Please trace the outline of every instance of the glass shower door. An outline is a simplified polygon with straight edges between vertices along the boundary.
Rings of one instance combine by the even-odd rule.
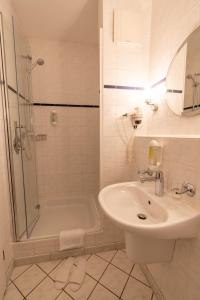
[[[31,77],[30,73],[32,60],[31,61],[30,49],[29,45],[26,39],[21,34],[17,29],[17,25],[14,23],[14,35],[15,45],[16,65],[17,74],[18,92],[19,112],[20,122],[20,129],[22,150],[23,179],[24,177],[25,203],[26,209],[27,231],[27,237],[29,237],[39,217],[39,210],[40,206],[38,200],[37,178],[36,161],[35,133],[34,129],[33,114],[32,94],[31,81]]]
[[[24,190],[23,176],[22,159],[20,147],[20,135],[19,126],[20,128],[19,110],[17,92],[17,83],[16,76],[15,57],[12,18],[7,18],[0,12],[1,29],[0,42],[1,55],[2,79],[1,86],[4,91],[4,96],[2,99],[2,104],[4,115],[4,124],[7,141],[7,147],[8,170],[9,170],[11,199],[13,205],[12,209],[13,223],[15,225],[13,230],[15,239],[18,240],[26,233],[27,224],[26,219],[25,203]]]
[[[36,160],[35,149],[35,137],[34,128],[32,120],[32,107],[30,91],[31,91],[31,79],[28,75],[28,71],[31,66],[30,53],[30,48],[26,39],[17,28],[12,19],[4,16],[0,12],[0,35],[1,65],[3,69],[1,85],[5,92],[5,96],[2,102],[4,114],[4,123],[7,141],[7,154],[11,196],[13,221],[14,227],[15,240],[26,239],[30,234],[39,217],[39,207],[37,189]]]

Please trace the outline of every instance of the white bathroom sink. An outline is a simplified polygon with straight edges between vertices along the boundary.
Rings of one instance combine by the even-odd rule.
[[[159,197],[154,194],[154,183],[126,182],[108,186],[101,190],[99,197],[99,202],[105,214],[126,232],[133,233],[142,238],[167,239],[190,238],[195,237],[198,233],[200,229],[200,213],[199,209],[195,207],[194,203],[195,199],[185,196],[181,199],[176,199],[166,193],[163,197]],[[146,219],[139,219],[139,213],[143,218],[143,214]]]

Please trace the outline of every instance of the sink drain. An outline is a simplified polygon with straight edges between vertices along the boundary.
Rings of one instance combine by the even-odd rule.
[[[140,214],[137,214],[137,217],[142,220],[146,220],[147,218],[148,217],[144,214],[142,213],[138,213]]]

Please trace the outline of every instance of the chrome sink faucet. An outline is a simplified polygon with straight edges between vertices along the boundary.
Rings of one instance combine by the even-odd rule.
[[[149,169],[138,171],[138,173],[140,177],[140,182],[143,183],[147,181],[154,181],[155,183],[155,194],[158,196],[163,196],[164,192],[164,175],[162,171],[160,170],[156,171],[152,171],[152,170],[148,168]]]

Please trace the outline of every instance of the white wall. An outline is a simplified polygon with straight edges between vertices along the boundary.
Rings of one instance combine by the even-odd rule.
[[[200,25],[200,0],[179,0],[174,3],[173,1],[161,0],[153,0],[152,11],[151,41],[150,58],[150,74],[151,82],[153,83],[165,77],[170,63],[178,49],[185,39],[194,29]],[[149,113],[145,115],[143,127],[138,132],[139,135],[150,135],[154,134],[163,135],[200,135],[200,128],[199,124],[200,120],[200,115],[192,118],[185,118],[177,116],[171,112],[166,103],[165,97],[160,90],[163,86],[159,86],[157,95],[155,98],[159,105],[159,111],[153,115],[149,108]]]
[[[158,0],[153,0],[152,15],[150,70],[152,83],[165,77],[169,65],[176,51],[185,39],[196,27],[200,25],[200,0],[180,0],[176,1]],[[163,292],[167,300],[198,300],[200,292],[198,279],[200,270],[200,243],[198,239],[177,241],[173,261],[167,264],[157,264],[149,266],[151,272],[159,286]],[[199,156],[198,152],[199,146],[199,139],[193,140],[185,138],[178,141],[170,139],[168,142],[171,146],[171,152],[169,147],[165,147],[165,151],[164,160],[171,153],[168,169],[165,174],[166,180],[177,184],[188,180],[197,186],[197,194],[199,190]],[[157,113],[149,115],[145,123],[145,128],[140,130],[140,135],[150,135],[155,134],[162,135],[166,134],[170,136],[175,135],[200,135],[200,116],[189,118],[182,118],[178,117],[171,112],[167,106],[164,97],[158,97],[159,109]],[[141,143],[137,150],[137,161],[140,156],[140,166],[144,160],[144,156],[140,150],[145,145]],[[169,190],[172,187],[168,185]]]
[[[140,136],[165,135],[171,136],[178,135],[200,135],[199,116],[192,118],[181,118],[173,114],[167,106],[162,90],[164,86],[160,85],[157,89],[157,93],[155,97],[159,105],[159,110],[155,114],[144,102],[146,93],[109,89],[104,89],[103,96],[102,116],[101,125],[102,129],[101,142],[101,185],[104,186],[116,182],[137,179],[137,169],[147,167],[146,152],[148,141],[134,144],[126,142],[133,137],[132,129],[128,121],[122,121],[119,117],[124,113],[129,111],[138,102],[142,107],[144,115],[142,126],[135,133]],[[189,1],[179,0],[175,2],[164,0],[153,0],[151,27],[151,40],[146,40],[146,53],[143,58],[145,65],[130,48],[115,45],[112,41],[112,20],[113,10],[121,1],[104,1],[104,59],[103,70],[104,84],[132,85],[139,84],[145,85],[148,71],[148,47],[150,43],[150,59],[149,66],[151,82],[153,83],[165,77],[172,58],[183,41],[200,23],[200,1],[194,0]],[[173,261],[167,264],[157,264],[149,266],[151,272],[167,300],[199,300],[199,282],[198,282],[200,266],[199,261],[199,238],[191,240],[177,241]],[[173,139],[169,138],[166,143],[164,159],[169,158],[165,162],[165,170],[166,188],[171,189],[172,184],[181,184],[183,180],[190,181],[199,187],[199,160],[198,155],[199,139]],[[149,34],[151,9],[149,1],[149,8],[143,18],[149,21],[145,33]],[[137,56],[137,64],[141,68],[141,74],[132,64]],[[129,5],[129,1],[123,1],[124,6]],[[111,230],[112,226],[108,222],[107,227]],[[133,81],[134,76],[140,80]],[[131,153],[134,148],[134,157]],[[116,227],[112,231],[116,233]],[[136,2],[142,4],[141,0]]]
[[[197,238],[181,240],[176,241],[174,256],[171,262],[167,263],[147,265],[157,283],[164,295],[166,300],[199,300],[200,290],[199,280],[200,274],[200,233]],[[180,187],[183,182],[189,182],[195,185],[196,189],[196,193],[195,197],[191,199],[193,206],[200,210],[200,202],[199,198],[200,192],[200,184],[199,180],[200,162],[199,154],[200,140],[199,138],[180,138],[165,137],[161,138],[157,138],[164,145],[164,153],[162,165],[162,169],[165,177],[165,189],[169,191],[175,187]],[[147,168],[148,164],[148,145],[152,138],[150,137],[137,137],[134,146],[133,161],[134,165],[133,172],[133,179],[137,181],[138,177],[137,170]],[[182,196],[182,199],[173,199],[181,205],[184,198],[189,196]]]
[[[40,204],[43,206],[51,201],[63,201],[75,197],[79,197],[83,195],[97,195],[99,183],[99,108],[80,108],[58,107],[35,107],[36,124],[35,126],[36,134],[47,134],[47,140],[37,142],[36,146],[39,196]],[[53,109],[58,113],[58,122],[57,126],[50,125],[50,114]]]
[[[87,104],[99,104],[99,88],[98,84],[99,80],[99,68],[98,49],[97,45],[74,43],[52,40],[35,40],[30,40],[33,59],[33,63],[39,56],[45,60],[45,64],[34,69],[32,77],[33,83],[33,98],[35,102],[58,103]]]
[[[47,134],[47,141],[37,142],[38,181],[40,204],[44,206],[49,201],[54,201],[65,200],[69,198],[84,195],[93,194],[97,195],[99,183],[99,108],[57,107],[42,107],[38,106],[34,108],[35,116],[35,126],[36,134]],[[37,66],[33,71],[33,96],[34,102],[64,104],[99,105],[99,59],[98,46],[87,44],[74,43],[51,40],[31,40],[31,44],[33,61],[40,57],[44,58],[45,64],[42,66]],[[50,114],[53,109],[58,113],[58,122],[57,126],[50,125]]]
[[[120,0],[112,1],[104,1],[103,14],[103,85],[115,85],[128,86],[143,87],[147,85],[148,79],[149,49],[150,33],[151,0],[147,1],[137,0],[139,1]],[[130,148],[130,144],[133,136],[133,130],[130,125],[130,121],[120,118],[125,113],[129,113],[135,106],[139,106],[143,103],[144,95],[143,91],[130,90],[110,89],[104,88],[102,93],[103,95],[101,127],[102,127],[101,138],[102,151],[101,156],[101,187],[114,182],[119,182],[123,177],[125,181],[130,178],[131,168],[127,154],[127,148]],[[143,23],[138,25],[141,27],[141,44],[139,47],[132,44],[118,44],[113,42],[113,13],[115,8],[127,9],[134,12],[138,13]]]
[[[103,0],[103,15],[102,60],[102,69],[103,85],[114,85],[142,87],[146,85],[148,81],[149,47],[150,35],[151,0],[146,1],[139,0],[135,1],[127,0]],[[132,172],[132,165],[129,151],[132,145],[133,130],[128,120],[120,118],[123,114],[131,111],[134,106],[138,106],[143,101],[144,95],[143,91],[131,90],[110,89],[104,88],[102,91],[101,116],[101,173],[101,177],[100,181],[101,187],[118,182],[131,180]],[[138,25],[141,27],[141,44],[139,47],[132,44],[118,44],[113,42],[113,13],[115,8],[127,9],[140,15],[141,24]],[[115,226],[104,216],[104,236],[107,241],[111,242],[123,240],[123,235],[119,229]]]

